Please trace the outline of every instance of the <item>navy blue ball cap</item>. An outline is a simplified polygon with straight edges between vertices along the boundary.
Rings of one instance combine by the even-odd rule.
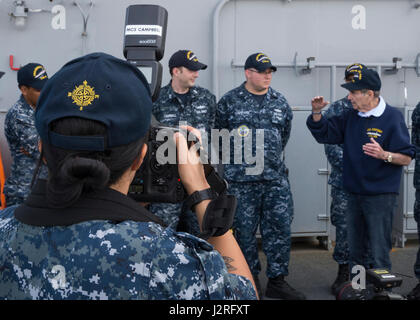
[[[152,109],[152,102],[149,86],[145,77],[135,66],[128,62],[104,53],[93,53],[73,60],[64,65],[47,83],[41,93],[35,113],[35,125],[42,140],[54,146],[65,149],[76,150],[102,151],[108,148],[125,145],[135,141],[145,136],[150,126]],[[67,117],[78,117],[97,121],[103,123],[107,129],[107,137],[89,136],[66,136],[55,133],[50,130],[50,125],[53,121]]]
[[[194,53],[190,50],[179,50],[173,54],[169,60],[169,68],[171,69],[175,67],[184,67],[190,70],[194,71],[203,70],[207,68],[207,65],[204,64],[198,61],[198,59]]]
[[[254,53],[248,57],[245,63],[244,68],[246,70],[252,68],[256,69],[258,72],[262,72],[268,69],[270,69],[274,71],[278,71],[276,67],[272,65],[271,61],[268,56],[263,53]]]
[[[352,75],[362,69],[367,68],[365,65],[358,63],[354,63],[346,67],[345,72],[345,79],[346,79],[351,75]]]
[[[381,81],[379,75],[375,70],[367,68],[360,69],[354,69],[352,81],[342,84],[341,86],[346,89],[350,91],[366,89],[375,91],[379,91],[381,87]]]
[[[44,66],[38,63],[29,63],[19,69],[17,76],[18,85],[20,86],[22,85],[33,88],[37,90],[41,91],[48,79],[48,76],[44,67]]]

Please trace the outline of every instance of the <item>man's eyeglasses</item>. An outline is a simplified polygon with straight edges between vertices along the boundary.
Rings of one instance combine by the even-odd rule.
[[[261,71],[261,72],[254,69],[248,69],[249,71],[261,74],[262,75],[270,75],[274,73],[275,73],[275,71],[271,69],[268,69],[264,71]]]

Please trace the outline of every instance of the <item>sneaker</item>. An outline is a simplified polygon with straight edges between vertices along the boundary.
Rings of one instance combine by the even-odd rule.
[[[277,299],[290,300],[307,300],[304,294],[298,291],[293,288],[284,280],[284,276],[281,275],[275,278],[269,278],[268,282],[265,296],[269,298]]]
[[[339,268],[337,276],[334,282],[331,287],[331,291],[333,295],[337,295],[339,287],[350,279],[349,266],[348,264],[339,264]]]
[[[420,300],[420,281],[415,288],[407,295],[407,299],[410,300]]]

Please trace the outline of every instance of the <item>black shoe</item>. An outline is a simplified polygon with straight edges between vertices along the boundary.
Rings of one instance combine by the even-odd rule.
[[[292,300],[307,300],[304,294],[299,292],[293,288],[284,280],[284,276],[281,275],[275,278],[269,278],[268,282],[265,296],[269,298],[277,299]]]
[[[420,300],[420,283],[418,283],[416,287],[407,295],[407,299],[410,300]]]
[[[253,278],[255,285],[256,288],[258,293],[259,299],[262,299],[262,294],[261,283],[260,283],[258,275],[253,275]]]
[[[331,287],[331,291],[333,295],[337,295],[339,287],[350,279],[349,266],[348,264],[341,264],[340,263],[338,272],[337,277]]]

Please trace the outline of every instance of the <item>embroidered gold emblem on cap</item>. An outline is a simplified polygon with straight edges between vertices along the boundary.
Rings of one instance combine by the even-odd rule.
[[[191,60],[195,62],[199,61],[198,60],[194,53],[192,51],[188,51],[187,55],[187,59],[191,61]]]
[[[68,97],[70,97],[73,99],[73,103],[80,107],[80,111],[82,111],[84,106],[85,107],[91,104],[94,100],[100,96],[95,94],[94,88],[88,85],[86,80],[84,80],[82,85],[77,86],[72,92],[68,92]]]
[[[33,73],[33,77],[37,79],[44,80],[46,78],[47,78],[46,72],[43,66],[40,65],[35,67]]]
[[[269,63],[270,61],[270,60],[265,54],[261,53],[256,56],[256,61],[264,63]]]

